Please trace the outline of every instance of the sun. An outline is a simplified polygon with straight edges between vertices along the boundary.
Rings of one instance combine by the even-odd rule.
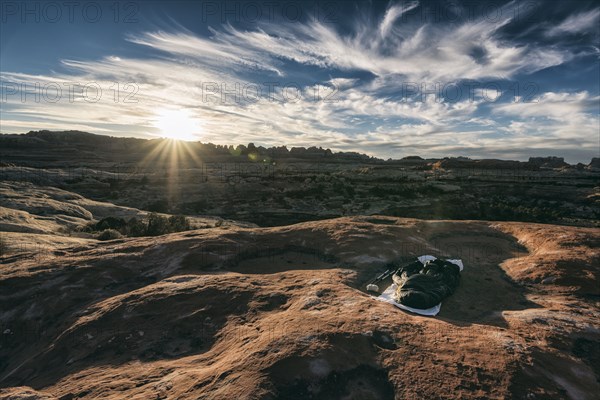
[[[201,134],[202,130],[201,122],[191,114],[188,110],[182,109],[162,109],[156,113],[155,119],[153,121],[153,126],[160,131],[161,136],[171,139],[188,141],[197,140],[197,136]]]

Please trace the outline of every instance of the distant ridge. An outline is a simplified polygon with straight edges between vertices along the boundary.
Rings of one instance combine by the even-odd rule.
[[[270,159],[286,159],[321,160],[375,163],[424,164],[430,164],[437,168],[476,168],[503,169],[514,168],[537,169],[571,167],[562,157],[551,156],[547,157],[531,157],[527,162],[510,160],[488,159],[473,159],[465,157],[424,158],[416,155],[404,157],[400,159],[389,159],[385,160],[365,154],[356,152],[334,152],[330,149],[313,146],[308,148],[300,147],[275,146],[271,147],[256,146],[252,143],[233,145],[221,145],[196,141],[185,143],[200,155],[213,156],[232,156],[236,157],[245,156],[251,161]],[[145,151],[169,139],[161,138],[149,139],[100,135],[76,130],[58,131],[41,130],[31,131],[24,134],[0,134],[0,143],[3,148],[21,149],[45,147],[52,147],[79,148],[89,150],[124,151]],[[592,160],[589,165],[578,164],[574,167],[582,168],[584,167],[597,169],[598,160]]]

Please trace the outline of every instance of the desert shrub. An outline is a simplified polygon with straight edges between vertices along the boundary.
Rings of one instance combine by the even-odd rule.
[[[97,236],[98,240],[102,240],[102,241],[118,239],[122,237],[121,233],[118,231],[114,229],[105,229]]]
[[[148,221],[146,229],[146,236],[156,236],[176,232],[183,231],[191,229],[189,222],[186,217],[181,215],[168,217],[161,216],[155,213],[151,213],[148,218]]]
[[[128,236],[132,236],[137,237],[146,235],[146,224],[142,221],[134,217],[132,217],[127,223],[125,230],[125,232]]]
[[[151,213],[148,218],[147,228],[146,229],[146,235],[151,236],[156,236],[165,234],[169,232],[169,222],[168,218],[159,215],[155,213]]]
[[[177,232],[181,231],[190,230],[190,224],[188,220],[185,216],[181,215],[174,215],[176,216],[171,216],[168,221],[169,223],[169,230],[172,232]]]
[[[125,220],[121,218],[118,218],[109,216],[100,220],[95,226],[96,231],[102,231],[108,229],[112,229],[121,231],[127,224]]]
[[[133,237],[148,236],[156,236],[170,233],[183,231],[191,229],[191,225],[188,219],[184,215],[169,216],[171,217],[162,216],[156,213],[151,213],[146,220],[133,217],[127,221],[120,218],[110,217],[105,218],[97,223],[90,223],[82,230],[86,232],[101,232],[97,237],[101,240],[109,240],[118,238],[124,235]]]

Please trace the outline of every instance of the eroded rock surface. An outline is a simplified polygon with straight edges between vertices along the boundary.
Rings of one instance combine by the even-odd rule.
[[[204,399],[394,399],[432,398],[593,399],[600,391],[599,357],[600,337],[599,279],[600,273],[599,229],[534,224],[461,221],[429,221],[372,216],[334,219],[273,228],[216,227],[149,238],[134,238],[67,246],[41,259],[22,254],[9,259],[0,269],[0,334],[0,398],[63,399],[83,398]],[[363,291],[364,284],[388,262],[408,259],[425,253],[463,259],[465,266],[460,287],[443,305],[435,319],[412,315],[375,300]]]

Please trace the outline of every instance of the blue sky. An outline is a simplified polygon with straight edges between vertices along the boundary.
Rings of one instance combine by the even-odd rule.
[[[563,156],[570,162],[587,162],[600,153],[600,7],[596,1],[389,1],[381,2],[321,1],[166,1],[28,2],[0,0],[0,77],[1,101],[0,132],[19,133],[41,129],[59,130],[74,129],[115,136],[170,137],[224,144],[253,143],[257,145],[322,146],[341,151],[357,151],[385,158],[399,158],[409,155],[517,159],[547,155]]]

